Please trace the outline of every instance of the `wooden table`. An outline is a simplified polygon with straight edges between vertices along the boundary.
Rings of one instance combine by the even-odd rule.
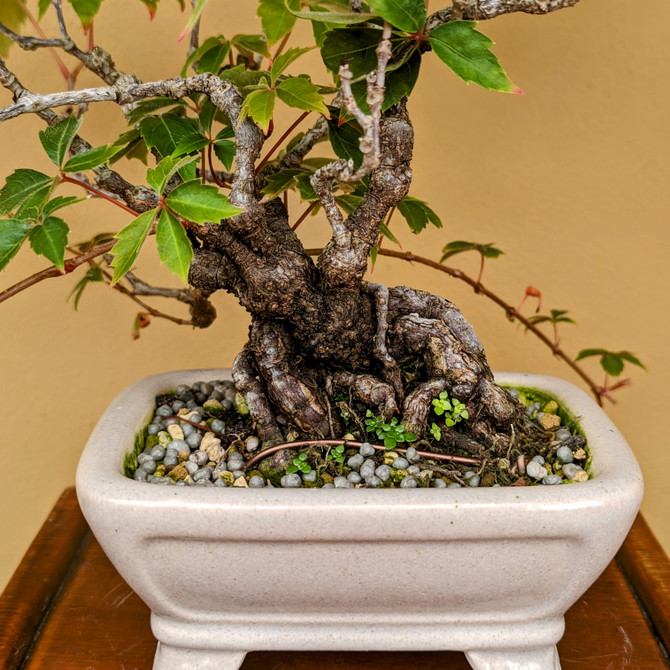
[[[72,487],[63,493],[0,599],[0,669],[11,670],[150,670],[156,644],[150,630],[148,608],[131,590],[104,555],[82,516]],[[642,517],[638,517],[622,549],[591,589],[566,613],[566,634],[558,646],[564,670],[658,670],[670,668],[666,649],[670,643],[670,563]],[[242,670],[375,669],[469,670],[469,666],[461,652],[384,653],[356,653],[256,652],[248,654]]]

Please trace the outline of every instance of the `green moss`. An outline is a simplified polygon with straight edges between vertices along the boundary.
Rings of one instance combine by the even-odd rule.
[[[147,438],[147,429],[149,422],[137,433],[135,437],[133,449],[125,455],[123,465],[123,472],[126,477],[132,478],[134,473],[138,466],[137,457],[145,449]]]

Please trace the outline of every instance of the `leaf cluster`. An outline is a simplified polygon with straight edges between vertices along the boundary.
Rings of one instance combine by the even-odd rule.
[[[628,351],[613,352],[602,348],[595,348],[581,350],[576,357],[576,361],[595,356],[599,357],[600,364],[606,374],[615,377],[619,376],[623,371],[627,362],[646,370],[645,366],[638,358]]]
[[[306,451],[300,453],[296,458],[292,459],[292,464],[286,468],[286,474],[291,474],[299,471],[303,473],[308,473],[312,470],[311,465],[307,462],[308,458],[308,454]]]
[[[387,423],[382,416],[374,416],[369,409],[364,420],[367,432],[375,434],[379,440],[383,440],[384,446],[388,449],[392,449],[396,447],[398,443],[409,442],[413,442],[417,440],[417,436],[406,430],[404,425],[398,422],[397,417],[392,417]]]

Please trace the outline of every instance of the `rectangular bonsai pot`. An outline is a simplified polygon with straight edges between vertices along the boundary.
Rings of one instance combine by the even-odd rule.
[[[133,446],[135,435],[153,415],[154,396],[184,383],[230,378],[229,370],[197,370],[161,374],[141,380],[122,392],[104,413],[85,448],[77,472],[77,494],[86,519],[114,566],[151,609],[152,630],[159,641],[154,670],[237,669],[249,650],[463,650],[476,670],[557,670],[560,666],[555,645],[564,632],[564,613],[599,576],[622,543],[637,513],[643,490],[641,473],[629,446],[602,410],[584,393],[567,382],[544,376],[513,373],[496,374],[498,383],[535,389],[552,395],[576,417],[592,452],[594,478],[584,483],[556,486],[456,489],[256,489],[160,486],[138,482],[123,476],[123,458]]]

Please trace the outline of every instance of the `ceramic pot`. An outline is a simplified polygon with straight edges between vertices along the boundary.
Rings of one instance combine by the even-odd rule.
[[[229,370],[201,370],[167,373],[143,379],[121,393],[102,416],[83,453],[77,472],[77,493],[87,521],[114,566],[150,608],[152,629],[158,641],[154,670],[236,670],[251,650],[463,650],[475,670],[559,670],[556,646],[564,631],[564,613],[599,576],[624,540],[639,507],[643,489],[641,472],[625,440],[599,407],[586,394],[569,383],[549,377],[511,373],[495,375],[500,383],[537,389],[551,394],[578,419],[592,453],[595,477],[587,482],[563,486],[456,489],[259,489],[153,486],[126,478],[121,471],[124,455],[132,448],[134,436],[151,417],[155,395],[185,383],[230,378]]]

